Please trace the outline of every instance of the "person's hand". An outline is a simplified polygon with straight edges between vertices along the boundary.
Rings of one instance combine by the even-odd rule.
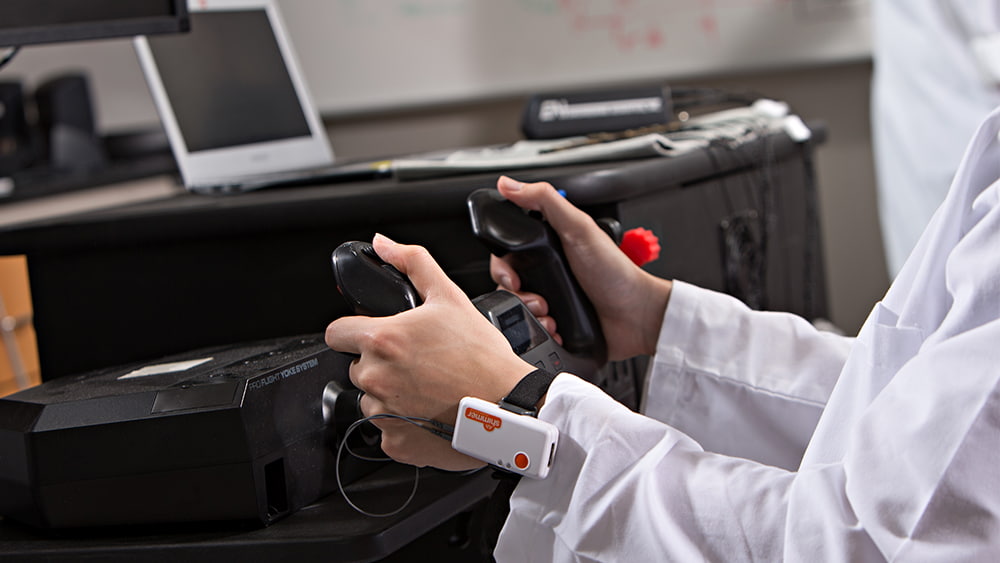
[[[350,379],[362,391],[361,410],[365,416],[384,413],[433,419],[450,425],[455,423],[458,403],[463,396],[473,396],[497,403],[534,367],[517,356],[504,336],[475,307],[464,293],[446,275],[425,249],[415,246],[401,245],[377,234],[372,243],[378,255],[408,276],[423,300],[422,306],[388,317],[343,317],[332,322],[326,330],[326,344],[334,350],[361,355],[350,367]],[[401,420],[382,419],[372,421],[382,430],[382,451],[397,461],[419,466],[429,465],[448,470],[462,470],[483,466],[483,462],[456,452],[448,441]]]
[[[498,189],[504,197],[525,209],[539,211],[558,233],[573,273],[596,309],[608,347],[609,359],[618,360],[654,352],[659,331],[672,287],[672,282],[654,276],[635,265],[600,228],[592,218],[565,199],[548,183],[525,184],[507,177],[498,179]],[[548,305],[543,296],[520,291],[521,282],[517,274],[506,261],[494,256],[491,260],[491,275],[500,287],[518,295],[546,328],[558,338],[558,328],[548,313]]]

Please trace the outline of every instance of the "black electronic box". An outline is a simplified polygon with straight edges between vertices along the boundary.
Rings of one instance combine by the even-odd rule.
[[[320,334],[198,350],[149,363],[99,370],[82,375],[60,378],[0,399],[0,515],[37,526],[54,528],[82,526],[218,520],[244,520],[267,524],[335,490],[334,451],[337,430],[323,396],[333,389],[349,387],[348,367],[352,357],[329,350]],[[345,455],[340,468],[343,481],[348,483],[370,470],[370,464]]]

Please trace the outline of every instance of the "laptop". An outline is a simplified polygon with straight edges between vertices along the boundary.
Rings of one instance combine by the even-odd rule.
[[[184,34],[141,36],[134,40],[139,59],[186,187],[193,192],[238,192],[273,186],[310,184],[378,175],[379,170],[368,165],[336,166],[323,124],[311,98],[275,0],[190,0],[191,32]]]

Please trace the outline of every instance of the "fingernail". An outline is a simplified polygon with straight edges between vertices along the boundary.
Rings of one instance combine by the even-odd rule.
[[[380,239],[385,242],[388,243],[392,244],[396,244],[395,241],[384,235],[380,233],[376,233],[373,238],[373,244],[378,240]]]
[[[508,289],[512,288],[512,281],[509,275],[505,274],[501,274],[499,277],[499,283],[501,287]]]
[[[525,305],[532,314],[536,316],[541,316],[547,313],[540,300],[531,298],[525,301]]]
[[[507,176],[502,176],[501,178],[504,182],[507,189],[511,191],[520,191],[524,184]]]

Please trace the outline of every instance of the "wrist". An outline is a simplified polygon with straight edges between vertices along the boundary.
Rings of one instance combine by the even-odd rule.
[[[673,284],[671,280],[659,278],[651,275],[651,286],[647,302],[649,306],[644,309],[645,313],[641,323],[641,328],[644,339],[644,354],[653,355],[656,351],[659,335],[668,306]]]
[[[498,404],[501,408],[520,415],[536,417],[550,386],[556,375],[538,367],[523,377],[514,387]]]
[[[484,391],[480,397],[490,402],[497,403],[510,393],[511,390],[526,376],[535,370],[536,367],[518,358],[516,362],[512,362],[506,365],[506,367],[496,370],[497,376],[491,379],[488,389],[484,389]]]

